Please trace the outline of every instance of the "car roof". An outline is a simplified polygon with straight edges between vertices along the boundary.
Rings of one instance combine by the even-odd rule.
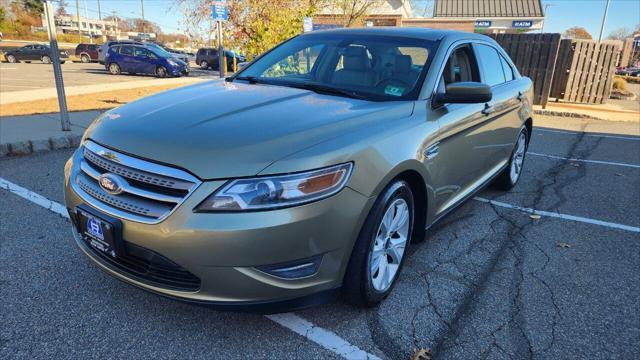
[[[486,40],[491,38],[484,35],[460,31],[428,28],[408,27],[386,27],[351,28],[339,28],[323,30],[316,30],[312,32],[305,33],[299,36],[311,36],[323,34],[334,34],[338,35],[342,34],[392,36],[414,38],[435,41],[446,39],[452,41],[460,39],[479,39]]]

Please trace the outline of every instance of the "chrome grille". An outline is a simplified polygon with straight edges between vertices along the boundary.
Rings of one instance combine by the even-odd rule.
[[[136,158],[110,150],[90,141],[86,141],[76,158],[76,163],[72,187],[87,203],[105,212],[114,216],[144,223],[156,223],[162,221],[184,201],[201,183],[198,179],[184,171],[150,162]],[[100,176],[107,173],[116,174],[125,180],[121,193],[115,194],[105,191],[99,183]]]

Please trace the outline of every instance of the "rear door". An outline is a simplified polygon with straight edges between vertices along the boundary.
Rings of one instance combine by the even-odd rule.
[[[117,61],[121,67],[121,71],[126,72],[136,72],[135,68],[136,64],[134,58],[134,51],[133,46],[127,45],[121,45],[120,48],[119,57],[119,61]]]
[[[509,159],[522,123],[519,117],[518,111],[521,106],[520,97],[514,71],[509,63],[495,47],[485,43],[474,43],[473,46],[480,65],[482,82],[491,86],[493,97],[488,107],[485,111],[490,119],[488,130],[480,140],[479,145],[489,150],[484,152],[486,158],[488,168],[504,162]]]
[[[29,45],[25,47],[24,47],[20,54],[20,59],[25,60],[29,60],[27,61],[34,60],[38,59],[40,58],[36,58],[35,51],[35,45]]]

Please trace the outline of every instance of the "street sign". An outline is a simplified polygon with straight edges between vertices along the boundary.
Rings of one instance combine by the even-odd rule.
[[[515,20],[517,21],[512,21],[512,28],[528,28],[532,27],[533,23],[531,20]]]
[[[486,28],[491,27],[492,23],[492,21],[488,20],[476,20],[475,23],[475,27],[482,28]]]
[[[212,20],[217,21],[227,21],[228,19],[228,8],[226,0],[214,0],[216,1],[212,1]]]
[[[313,30],[313,21],[312,17],[304,17],[303,20],[303,33],[310,32]]]

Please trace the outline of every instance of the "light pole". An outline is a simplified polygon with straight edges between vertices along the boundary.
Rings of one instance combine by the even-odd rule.
[[[605,11],[603,17],[599,35],[598,40],[598,42],[600,42],[602,38],[603,33],[605,26],[609,8],[610,0],[607,0],[606,2]]]
[[[46,0],[44,3],[44,13],[47,26],[48,35],[50,42],[51,54],[53,66],[60,113],[61,123],[61,127],[63,131],[70,131],[70,123],[67,106],[60,61],[60,55],[57,43],[55,24],[53,10],[50,0]]]
[[[142,20],[142,24],[143,40],[147,39],[146,38],[145,31],[145,23],[144,6],[144,0],[141,0],[141,8]]]

